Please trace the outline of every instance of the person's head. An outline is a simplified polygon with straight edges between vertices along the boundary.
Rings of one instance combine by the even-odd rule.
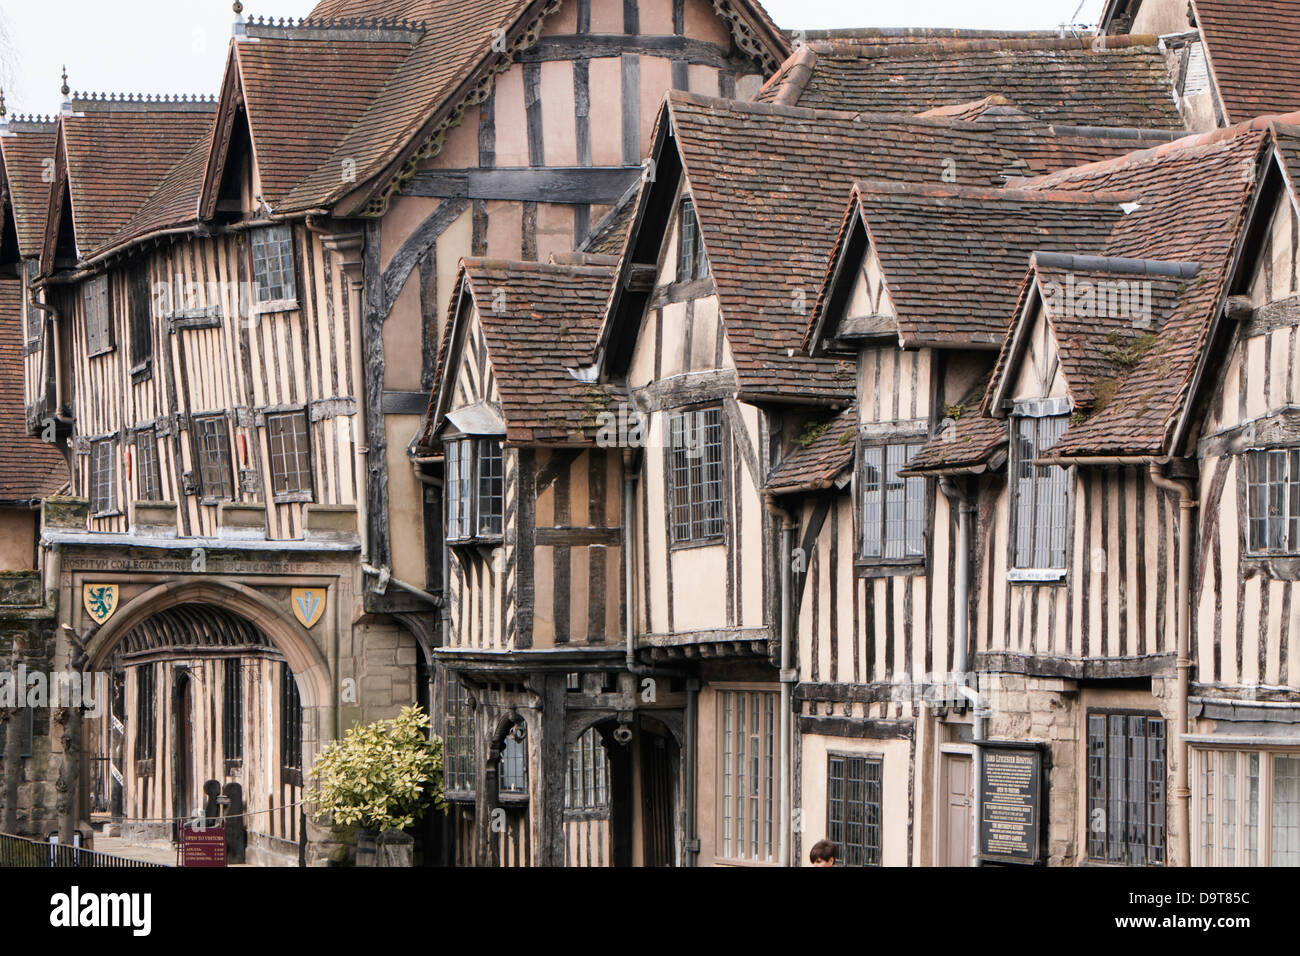
[[[835,866],[838,850],[836,844],[829,840],[821,839],[810,849],[810,861],[813,866]]]

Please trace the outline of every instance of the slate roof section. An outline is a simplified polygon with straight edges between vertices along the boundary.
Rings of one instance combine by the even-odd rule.
[[[601,385],[579,382],[568,370],[589,367],[615,272],[613,265],[559,265],[489,259],[463,259],[460,276],[473,295],[494,371],[509,443],[517,445],[589,443],[600,424],[598,416],[607,409],[612,395]],[[440,422],[434,421],[438,396],[435,392],[419,443],[428,447]],[[454,311],[447,326],[449,335],[456,318]],[[436,381],[443,381],[442,366]]]
[[[1070,143],[1025,132],[1017,125],[969,123],[942,118],[878,116],[728,101],[673,90],[666,106],[685,166],[743,393],[750,396],[799,395],[838,403],[853,397],[853,370],[849,363],[810,358],[801,352],[809,317],[826,276],[829,255],[844,217],[843,200],[858,179],[913,181],[926,178],[941,182],[947,172],[961,185],[997,187],[1018,170],[1038,168],[1061,169],[1081,161]],[[1132,149],[1133,141],[1084,138],[1089,156],[1096,150],[1112,156]]]
[[[1094,37],[1006,37],[972,39],[935,37],[897,44],[851,40],[813,41],[797,49],[759,94],[759,101],[826,109],[916,114],[939,107],[971,102],[992,94],[1001,94],[1038,119],[1058,124],[1183,130],[1184,126],[1174,101],[1171,82],[1156,36],[1110,36],[1102,43]]]
[[[833,418],[818,424],[820,429],[802,444],[797,443],[794,449],[769,476],[766,489],[776,494],[792,494],[826,489],[832,487],[837,479],[854,461],[858,411],[855,403]]]
[[[884,280],[894,304],[900,337],[904,345],[982,346],[995,348],[1001,344],[1016,302],[1017,286],[1032,253],[1037,249],[1091,248],[1103,242],[1123,214],[1120,204],[1131,197],[1124,194],[1100,194],[860,182],[852,193],[884,270]]]
[[[1300,17],[1300,4],[1293,0],[1195,0],[1192,4],[1207,50],[1210,67],[1229,123],[1240,123],[1262,115],[1286,113],[1300,108]]]
[[[22,281],[15,279],[0,279],[0,502],[30,500],[56,494],[68,481],[67,465],[55,446],[28,435],[26,426],[22,342]]]
[[[48,214],[50,185],[43,177],[55,157],[56,125],[53,120],[43,121],[14,120],[9,123],[7,132],[0,134],[0,157],[3,161],[16,222],[20,253],[24,259],[39,256],[43,243],[46,218]]]
[[[67,152],[68,174],[78,249],[83,258],[92,258],[136,214],[171,171],[198,142],[210,138],[216,103],[192,101],[151,101],[110,99],[72,100],[72,113],[60,117]]]

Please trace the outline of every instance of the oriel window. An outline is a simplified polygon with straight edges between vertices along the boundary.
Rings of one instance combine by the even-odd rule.
[[[677,282],[685,282],[703,278],[709,273],[697,216],[693,201],[687,199],[682,202],[680,212],[680,236],[677,269]]]
[[[1059,466],[1040,466],[1033,463],[1058,441],[1066,428],[1067,415],[1044,417],[1016,417],[1012,419],[1013,439],[1013,466],[1014,564],[1017,569],[1062,570],[1066,568],[1067,489],[1067,471]]]
[[[504,489],[504,453],[502,443],[494,438],[459,438],[446,441],[447,509],[447,539],[455,544],[481,539],[495,539],[503,535]]]
[[[200,496],[209,500],[233,500],[234,490],[228,423],[224,415],[194,417],[192,424],[195,460],[198,470]]]
[[[925,479],[917,477],[902,478],[899,473],[921,447],[921,443],[866,445],[862,448],[861,494],[861,556],[867,560],[905,560],[924,557],[925,505]]]
[[[673,413],[670,419],[672,494],[672,537],[675,544],[709,542],[721,539],[725,530],[723,445],[722,411],[719,407]]]
[[[149,501],[158,501],[162,499],[161,484],[161,472],[158,454],[156,433],[153,427],[147,427],[138,430],[135,434],[135,461],[137,472],[137,487],[136,492],[138,500]]]
[[[311,494],[312,488],[307,416],[305,412],[274,413],[266,416],[273,494],[278,497],[294,495]]]
[[[253,269],[256,303],[296,299],[296,292],[292,232],[289,225],[275,225],[257,229],[252,234]]]
[[[91,443],[90,497],[92,514],[99,515],[112,513],[116,507],[115,468],[114,454],[115,442],[111,439],[102,439]]]
[[[88,355],[93,357],[110,351],[114,348],[113,328],[110,320],[109,297],[109,282],[107,273],[86,281],[82,286],[82,300]]]

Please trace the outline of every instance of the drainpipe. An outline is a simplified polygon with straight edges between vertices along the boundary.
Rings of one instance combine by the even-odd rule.
[[[767,492],[764,501],[768,511],[781,520],[779,572],[780,604],[780,721],[779,732],[780,766],[779,785],[780,826],[778,848],[778,862],[781,867],[790,867],[791,821],[792,718],[792,691],[798,675],[792,664],[793,653],[792,642],[793,619],[791,562],[797,525],[789,512],[778,506],[773,495]]]
[[[393,586],[419,597],[435,607],[442,607],[442,601],[440,597],[406,582],[392,577],[390,569],[375,567],[367,563],[362,563],[362,569],[365,574],[379,579],[378,593],[383,593],[389,585]]]
[[[1178,493],[1180,510],[1179,533],[1179,566],[1177,592],[1176,680],[1176,732],[1178,736],[1178,751],[1173,792],[1175,799],[1175,817],[1178,828],[1179,863],[1190,867],[1190,811],[1189,764],[1190,751],[1186,738],[1189,730],[1188,709],[1189,679],[1191,665],[1190,652],[1190,627],[1193,527],[1197,505],[1192,482],[1165,478],[1158,463],[1149,465],[1151,478],[1155,486]]]
[[[958,511],[958,527],[956,573],[953,595],[953,603],[960,613],[955,614],[954,653],[954,671],[964,690],[968,687],[965,681],[972,659],[969,634],[969,599],[971,540],[971,520],[975,509],[963,481],[953,476],[945,476],[939,480],[940,489]],[[972,808],[975,825],[971,829],[971,866],[979,866],[978,823],[981,818],[980,791],[981,762],[977,753],[974,759]],[[968,688],[968,694],[974,705],[974,740],[984,740],[986,736],[986,715],[976,687]]]

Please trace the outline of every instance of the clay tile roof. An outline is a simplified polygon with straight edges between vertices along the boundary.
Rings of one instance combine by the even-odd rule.
[[[615,272],[613,264],[575,266],[486,259],[464,259],[461,273],[474,297],[502,405],[508,441],[515,444],[575,443],[589,441],[599,426],[598,415],[607,409],[611,395],[603,386],[577,381],[568,370],[590,366]],[[421,443],[426,445],[438,423],[429,420]]]
[[[854,458],[858,411],[856,405],[851,405],[837,416],[814,426],[771,474],[767,483],[768,490],[779,495],[825,489],[831,487],[839,475],[850,466]]]
[[[759,94],[760,101],[829,109],[916,114],[939,107],[967,103],[998,93],[1040,120],[1069,125],[1180,129],[1184,128],[1174,100],[1170,78],[1155,36],[1107,37],[1102,45],[1094,36],[1065,38],[1049,37],[925,38],[912,42],[894,43],[833,40],[811,42],[797,49]]]
[[[840,402],[853,395],[853,372],[850,364],[808,357],[801,352],[809,317],[826,276],[829,257],[844,217],[843,199],[858,179],[909,181],[953,175],[959,185],[998,187],[1019,168],[1062,168],[1081,161],[1069,145],[1011,126],[895,116],[869,116],[721,100],[675,91],[668,95],[668,108],[699,218],[705,249],[720,297],[723,318],[744,394],[755,395],[795,394]],[[1134,141],[1088,140],[1089,147],[1110,156],[1133,147]]]
[[[11,121],[7,133],[0,135],[0,158],[3,162],[16,221],[20,253],[26,259],[40,254],[48,212],[50,186],[44,173],[55,156],[56,125],[53,121],[35,122]]]
[[[96,100],[73,103],[74,112],[60,117],[66,147],[73,218],[80,255],[88,259],[109,242],[138,211],[182,158],[200,141],[206,143],[212,129],[215,102],[155,102]]]
[[[362,157],[334,153],[392,83],[400,68],[410,60],[421,33],[414,30],[387,30],[382,34],[386,39],[361,39],[362,32],[337,33],[311,27],[256,37],[255,42],[234,42],[233,48],[241,81],[265,199],[275,212],[300,211],[314,206],[363,177]],[[355,160],[357,180],[351,178],[355,167],[343,165],[347,159]]]
[[[864,183],[853,191],[884,273],[904,343],[1000,345],[1015,307],[1018,283],[1034,250],[1092,248],[1103,242],[1123,213],[1119,204],[1132,197],[1120,194]]]
[[[929,440],[909,461],[902,475],[927,474],[966,470],[987,466],[998,452],[1009,443],[1006,421],[969,412],[939,431],[937,435]]]
[[[1294,194],[1300,195],[1300,125],[1292,125],[1281,123],[1274,123],[1271,127],[1271,132],[1288,179]]]
[[[1295,52],[1300,48],[1300,5],[1294,0],[1196,0],[1193,4],[1202,36],[1206,44],[1210,65],[1228,123],[1242,122],[1258,116],[1300,109],[1300,63]]]
[[[55,446],[28,435],[24,409],[22,334],[22,282],[4,278],[0,283],[0,501],[24,500],[49,496],[58,492],[69,481],[65,461]]]

